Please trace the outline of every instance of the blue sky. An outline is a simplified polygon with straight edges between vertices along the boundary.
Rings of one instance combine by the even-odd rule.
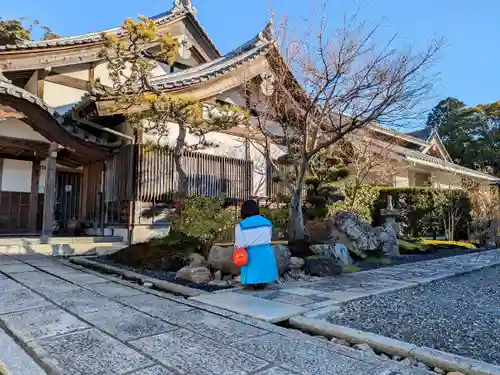
[[[329,0],[329,24],[334,27],[340,19],[341,10],[353,11],[359,4],[361,8],[360,17],[372,23],[383,23],[378,38],[381,43],[397,32],[401,41],[422,48],[435,36],[445,37],[446,45],[434,70],[439,74],[433,98],[426,103],[422,103],[424,108],[431,108],[441,97],[454,96],[471,105],[500,100],[500,50],[498,40],[500,33],[500,0],[465,1],[437,0],[404,1],[398,0],[365,0],[361,3],[351,0]],[[134,17],[140,14],[151,16],[171,8],[173,0],[86,0],[82,1],[52,0],[20,0],[16,1],[1,1],[0,14],[4,19],[25,17],[29,20],[38,19],[62,36],[81,34],[92,31],[98,31],[119,25],[126,17]],[[252,37],[263,28],[269,18],[268,0],[192,0],[197,9],[199,20],[222,52],[227,52]],[[300,25],[302,16],[310,14],[314,0],[271,0],[277,15],[287,14],[292,24]]]

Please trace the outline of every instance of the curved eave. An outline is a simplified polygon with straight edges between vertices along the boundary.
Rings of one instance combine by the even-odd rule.
[[[122,29],[118,27],[112,29],[75,36],[43,41],[33,41],[22,43],[15,45],[0,45],[0,69],[7,71],[35,69],[85,63],[92,62],[100,60],[99,53],[103,44],[102,33],[120,36],[123,35]],[[209,36],[191,12],[187,10],[174,10],[151,18],[160,26],[168,25],[186,18],[188,19],[211,50],[211,58],[216,58],[220,57],[220,53]]]
[[[443,170],[445,171],[467,176],[478,179],[489,181],[493,181],[499,178],[491,175],[490,175],[465,167],[430,156],[429,155],[413,151],[414,150],[405,150],[403,154],[406,160],[413,163],[425,166],[431,166],[437,169]]]
[[[49,106],[42,100],[28,92],[7,82],[0,81],[0,104],[8,106],[23,116],[23,120],[49,141],[58,143],[86,160],[90,162],[102,160],[107,158],[111,149],[105,141],[101,140],[96,137],[85,132],[81,129],[74,125],[63,125],[55,110]]]
[[[267,53],[272,46],[272,42],[265,42],[260,44],[250,46],[244,48],[245,45],[230,53],[220,58],[193,68],[184,70],[180,72],[156,77],[153,81],[154,86],[160,90],[174,90],[203,83],[211,79],[220,77],[235,70]]]

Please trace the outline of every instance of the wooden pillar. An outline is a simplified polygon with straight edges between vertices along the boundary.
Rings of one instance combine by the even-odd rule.
[[[44,198],[43,216],[42,227],[41,243],[48,243],[53,232],[54,209],[56,198],[56,165],[57,151],[58,147],[56,143],[52,142],[49,149],[49,156],[47,160],[46,176]]]
[[[36,158],[32,163],[31,186],[29,206],[29,213],[28,230],[33,234],[36,230],[38,207],[38,191],[39,187],[40,167],[40,159]]]

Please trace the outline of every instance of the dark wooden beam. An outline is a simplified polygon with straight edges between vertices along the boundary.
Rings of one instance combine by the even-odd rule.
[[[33,234],[36,230],[38,207],[38,194],[40,171],[40,160],[38,158],[33,161],[32,166],[31,187],[29,207],[29,213],[28,230]]]
[[[54,83],[68,87],[85,91],[88,91],[90,82],[86,80],[78,78],[63,74],[53,74],[55,75],[50,75],[45,78],[45,81],[49,82]]]
[[[47,159],[46,176],[45,185],[44,200],[43,215],[42,228],[41,243],[48,244],[53,234],[54,209],[56,198],[56,162],[58,146],[56,142],[51,142],[49,150],[49,156]]]
[[[15,154],[0,153],[0,159],[13,159],[27,161],[33,161],[35,160],[35,156],[19,155],[16,156]]]

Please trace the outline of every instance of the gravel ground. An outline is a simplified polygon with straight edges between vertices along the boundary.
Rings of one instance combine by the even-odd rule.
[[[329,316],[328,320],[333,323],[379,334],[422,346],[426,346],[452,353],[500,365],[500,267],[494,267],[410,289],[366,298],[344,304],[340,316]]]

